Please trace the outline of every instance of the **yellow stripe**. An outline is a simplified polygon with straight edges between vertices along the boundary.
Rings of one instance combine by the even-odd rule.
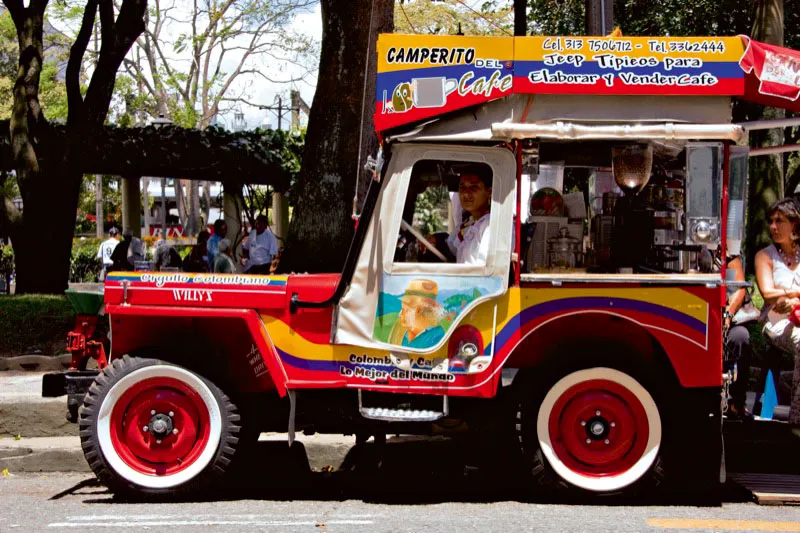
[[[378,73],[433,67],[448,66],[440,63],[434,64],[429,60],[413,63],[397,62],[389,63],[388,58],[389,51],[393,49],[392,53],[393,57],[401,49],[437,48],[456,49],[474,49],[474,57],[478,59],[492,59],[500,61],[512,61],[514,51],[514,37],[458,36],[438,36],[391,34],[380,34],[378,38]],[[454,64],[466,64],[462,57],[462,61]]]
[[[740,37],[633,37],[611,38],[561,36],[563,37],[515,37],[514,59],[518,61],[529,61],[542,60],[544,55],[556,52],[562,54],[578,53],[584,55],[586,60],[593,60],[595,55],[610,54],[617,56],[627,56],[632,58],[645,57],[654,57],[661,61],[666,57],[675,58],[697,58],[705,62],[738,62],[745,51]],[[589,40],[595,41],[599,39],[618,45],[625,42],[630,42],[631,51],[591,51]],[[684,47],[683,43],[687,43],[691,46],[702,46],[705,42],[707,47],[714,43],[720,43],[725,47],[722,53],[707,51],[670,51],[670,43],[677,43],[672,45]],[[563,48],[567,40],[574,43],[581,42],[583,46],[577,50],[567,49],[561,50],[545,49],[545,42],[551,49],[559,41]],[[668,53],[652,51],[650,43],[654,41],[665,44]]]
[[[584,288],[522,289],[511,287],[503,297],[483,303],[465,317],[463,323],[473,325],[481,332],[485,346],[493,340],[492,330],[494,315],[494,306],[497,305],[497,330],[499,331],[524,308],[545,302],[567,298],[592,296],[626,298],[639,301],[650,302],[675,310],[697,319],[703,323],[707,322],[708,304],[700,298],[678,288],[644,288],[616,289],[600,288],[590,289]],[[297,357],[310,360],[346,361],[353,352],[359,355],[383,356],[389,353],[385,350],[345,345],[315,344],[305,339],[280,320],[263,314],[262,319],[271,339],[278,348]],[[447,343],[439,351],[420,356],[428,359],[447,356]]]
[[[653,527],[672,529],[696,529],[726,531],[773,531],[800,532],[800,522],[782,522],[724,519],[682,519],[652,518],[647,520],[647,525]]]
[[[643,57],[654,57],[661,61],[666,57],[675,58],[696,58],[706,62],[738,62],[743,54],[744,46],[740,37],[627,37],[617,38],[564,36],[546,37],[537,36],[525,37],[445,36],[390,34],[380,34],[378,40],[378,73],[443,66],[441,62],[433,63],[429,60],[414,63],[398,62],[389,62],[390,55],[394,58],[399,50],[407,51],[425,48],[474,50],[474,58],[502,61],[525,61],[542,60],[544,55],[556,52],[563,54],[580,53],[590,62],[597,54],[610,54],[634,58]],[[630,43],[630,51],[591,51],[589,39],[621,43]],[[580,49],[553,50],[554,42],[560,42],[563,49],[566,40],[582,44]],[[666,45],[666,53],[650,48],[653,41]],[[707,48],[711,45],[722,45],[725,50],[720,52],[718,48]],[[689,46],[701,46],[696,50],[686,51],[687,42]],[[463,54],[457,64],[466,64]],[[671,44],[685,48],[680,49],[670,48]],[[706,52],[702,47],[705,43]]]

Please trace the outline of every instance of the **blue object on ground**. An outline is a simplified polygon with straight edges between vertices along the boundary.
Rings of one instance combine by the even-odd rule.
[[[774,376],[772,370],[769,370],[767,376],[764,393],[761,399],[762,401],[762,407],[760,417],[764,419],[772,420],[774,413],[774,409],[778,402]]]

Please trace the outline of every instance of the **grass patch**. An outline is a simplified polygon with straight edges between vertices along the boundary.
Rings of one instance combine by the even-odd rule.
[[[0,353],[0,357],[10,357],[31,354],[56,355],[65,353],[66,335],[74,326],[75,311],[64,296],[44,295],[22,295],[18,296],[0,295]]]

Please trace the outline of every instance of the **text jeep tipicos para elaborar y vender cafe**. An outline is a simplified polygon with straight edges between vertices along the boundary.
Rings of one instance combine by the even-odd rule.
[[[741,245],[747,185],[746,125],[731,123],[733,97],[799,110],[798,53],[737,37],[428,37],[391,34],[379,36],[375,123],[382,147],[346,263],[341,274],[273,276],[160,272],[110,273],[105,281],[104,306],[113,333],[108,365],[99,373],[74,371],[46,376],[45,395],[69,394],[74,413],[81,403],[79,422],[85,455],[98,478],[118,494],[157,496],[202,489],[226,472],[261,431],[297,431],[354,434],[360,440],[389,433],[422,434],[467,428],[485,437],[476,454],[508,454],[507,444],[519,452],[519,471],[530,474],[529,484],[588,494],[636,493],[667,476],[686,486],[713,487],[720,481],[725,277],[724,256]],[[105,363],[103,339],[81,344],[79,331],[73,344]],[[485,194],[486,208],[476,222],[474,194]],[[465,260],[451,245],[473,247]],[[459,193],[467,175],[475,190]]]

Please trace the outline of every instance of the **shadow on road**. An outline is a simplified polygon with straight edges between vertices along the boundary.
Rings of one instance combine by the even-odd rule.
[[[229,485],[192,501],[207,501],[253,499],[282,501],[300,500],[342,501],[351,499],[374,503],[397,504],[422,504],[452,502],[483,502],[516,501],[538,503],[588,503],[606,505],[718,505],[722,502],[747,501],[750,495],[730,482],[714,496],[687,492],[690,487],[660,488],[651,492],[637,494],[635,498],[607,497],[583,500],[529,487],[519,473],[519,463],[512,457],[488,454],[479,447],[474,447],[465,439],[419,440],[390,440],[384,446],[371,442],[353,447],[347,455],[340,470],[329,472],[311,471],[305,448],[298,441],[291,449],[283,442],[259,442],[253,460],[246,462],[243,470],[231,476]],[[90,504],[118,503],[122,501],[96,485],[88,484],[63,493],[73,495]]]

